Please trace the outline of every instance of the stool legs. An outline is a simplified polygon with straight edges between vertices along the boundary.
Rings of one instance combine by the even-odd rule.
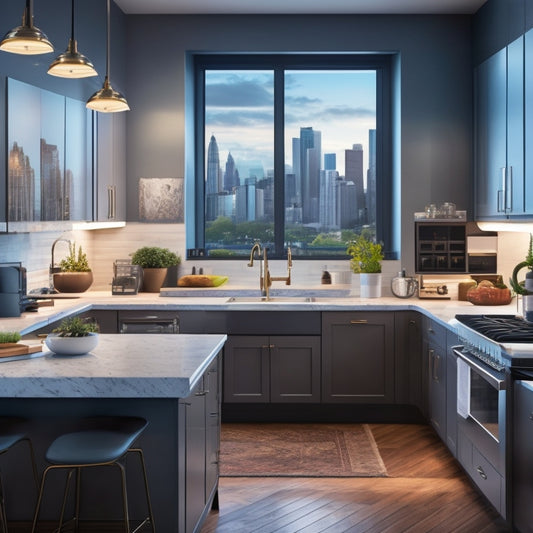
[[[76,473],[75,506],[75,516],[67,522],[74,522],[75,531],[78,531],[79,520],[80,502],[81,471],[83,467],[96,466],[117,466],[120,472],[122,493],[123,515],[124,525],[126,533],[136,533],[145,525],[150,525],[152,533],[155,533],[155,528],[146,470],[142,449],[133,448],[128,450],[128,453],[137,453],[139,456],[143,477],[147,505],[148,515],[134,530],[130,530],[130,524],[126,480],[125,466],[118,461],[97,465],[50,465],[45,470],[42,478],[33,520],[32,533],[35,533],[47,475],[53,470],[58,469],[69,469],[66,482],[57,532],[61,533],[64,523],[64,517],[71,480],[73,473]]]

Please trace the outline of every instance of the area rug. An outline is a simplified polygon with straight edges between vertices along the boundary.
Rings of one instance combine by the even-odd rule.
[[[276,423],[258,424],[226,423],[222,425],[220,463],[220,475],[227,477],[387,477],[387,471],[369,426],[365,424],[280,424]]]

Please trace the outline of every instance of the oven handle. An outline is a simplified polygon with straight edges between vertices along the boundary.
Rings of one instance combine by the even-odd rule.
[[[459,350],[460,347],[453,347],[453,352],[460,358],[473,370],[480,375],[492,386],[499,391],[505,390],[506,388],[505,380],[500,379],[488,370],[479,364],[474,360]]]

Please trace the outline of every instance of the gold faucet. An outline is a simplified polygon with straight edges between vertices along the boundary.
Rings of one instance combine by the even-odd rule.
[[[284,281],[286,285],[291,285],[291,279],[292,257],[290,246],[287,251],[287,263],[288,275],[281,277],[271,277],[268,264],[268,248],[263,247],[262,253],[263,255],[263,263],[260,267],[260,288],[262,296],[268,301],[270,298],[270,288],[273,281]],[[247,266],[252,267],[255,254],[257,251],[257,257],[261,260],[261,248],[259,243],[255,243],[252,248],[250,255],[250,260]]]

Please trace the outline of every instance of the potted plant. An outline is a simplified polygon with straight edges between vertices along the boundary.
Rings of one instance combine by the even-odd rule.
[[[139,265],[142,269],[143,275],[142,290],[145,292],[159,292],[167,275],[169,268],[181,264],[181,257],[167,248],[146,246],[138,249],[132,254],[132,264]]]
[[[347,250],[347,254],[351,257],[350,262],[351,269],[355,274],[359,274],[360,286],[360,296],[363,298],[381,297],[381,263],[384,257],[381,244],[368,239],[364,234],[360,234],[355,240],[348,243]]]
[[[87,353],[96,347],[98,340],[98,333],[99,329],[97,323],[83,320],[78,317],[71,317],[63,320],[57,328],[53,329],[51,333],[46,336],[45,344],[52,352],[63,355],[79,355]]]
[[[510,279],[510,284],[514,292],[523,296],[523,314],[526,321],[533,322],[533,235],[530,233],[529,248],[525,260],[517,264],[513,270],[512,276]],[[527,268],[529,270],[526,274],[524,282],[518,282],[518,274],[523,268]]]
[[[80,245],[77,249],[75,242],[69,244],[69,253],[67,257],[61,260],[59,264],[61,271],[53,274],[53,282],[54,288],[60,292],[71,293],[85,292],[93,284],[93,274],[89,266],[87,257]]]

